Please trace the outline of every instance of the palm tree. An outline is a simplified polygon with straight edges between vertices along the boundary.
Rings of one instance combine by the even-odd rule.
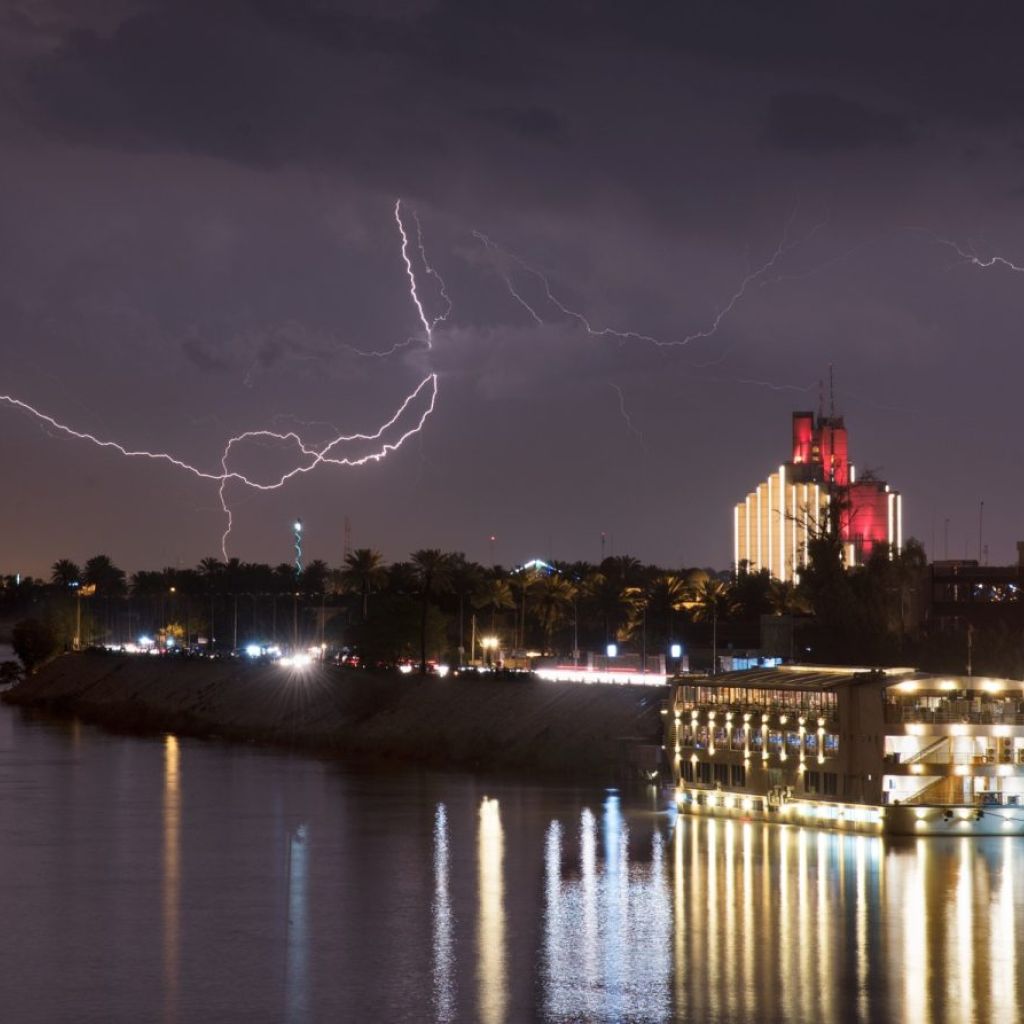
[[[703,573],[694,573],[697,580],[690,593],[688,603],[696,622],[712,622],[712,647],[713,651],[712,674],[717,674],[717,627],[719,617],[727,615],[732,611],[733,603],[728,586],[720,580]]]
[[[572,605],[576,595],[576,587],[559,573],[553,572],[541,577],[536,583],[534,588],[537,595],[542,630],[545,641],[545,650],[550,653],[554,631],[563,620],[567,609]]]
[[[110,633],[110,599],[124,597],[126,590],[126,573],[115,565],[107,555],[100,554],[91,558],[84,565],[83,578],[84,582],[95,586],[98,597],[103,599],[105,620],[104,625],[105,636]]]
[[[663,622],[664,629],[664,640],[666,644],[674,640],[674,614],[686,609],[687,587],[685,580],[679,575],[672,573],[662,573],[653,580],[648,592],[648,609],[655,621]]]
[[[520,596],[520,618],[516,646],[523,649],[526,647],[525,633],[526,629],[526,619],[527,597],[531,589],[538,583],[542,576],[538,569],[532,567],[518,570],[515,575],[515,580]]]
[[[125,571],[115,566],[109,556],[101,554],[90,558],[85,564],[83,578],[85,583],[95,585],[98,593],[106,597],[115,597],[122,596],[125,591]]]
[[[805,599],[793,582],[773,579],[769,587],[768,596],[773,615],[778,616],[800,614],[808,612],[809,607]]]
[[[345,563],[339,575],[343,587],[351,592],[361,594],[362,617],[364,624],[368,619],[368,601],[370,593],[379,589],[387,580],[387,572],[383,558],[379,551],[368,548],[361,548],[351,551],[345,558]]]
[[[491,612],[491,619],[490,628],[493,635],[495,628],[496,612],[507,610],[515,607],[515,599],[510,585],[507,580],[496,576],[484,582],[482,587],[472,601],[476,608],[489,608]]]
[[[461,668],[465,646],[464,609],[466,598],[472,599],[482,586],[484,578],[483,568],[479,564],[467,560],[464,554],[456,553],[449,556],[451,569],[451,587],[459,599],[459,663]]]
[[[427,672],[427,631],[428,611],[431,597],[448,589],[450,585],[451,573],[451,557],[437,549],[421,549],[411,554],[411,565],[421,599],[420,673],[425,676]]]
[[[51,583],[65,591],[78,584],[81,579],[81,571],[78,565],[69,559],[60,559],[54,563],[51,569]]]

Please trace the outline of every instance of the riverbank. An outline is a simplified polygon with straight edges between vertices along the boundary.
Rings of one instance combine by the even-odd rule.
[[[314,665],[301,671],[242,662],[70,654],[57,659],[3,695],[7,703],[76,717],[121,731],[148,733],[160,732],[308,749],[339,755],[462,769],[526,772],[599,781],[625,778],[657,765],[661,739],[661,703],[668,693],[661,688],[557,683],[526,679],[466,679],[367,674]]]

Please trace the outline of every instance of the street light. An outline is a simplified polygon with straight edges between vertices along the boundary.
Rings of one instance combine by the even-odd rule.
[[[486,636],[481,638],[480,642],[481,646],[486,653],[486,660],[489,667],[492,663],[493,652],[497,650],[499,645],[499,640],[497,636]]]

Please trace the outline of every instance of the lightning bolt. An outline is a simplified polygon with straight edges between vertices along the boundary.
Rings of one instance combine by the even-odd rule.
[[[471,233],[488,251],[499,256],[506,263],[511,263],[536,279],[540,284],[547,302],[564,315],[574,320],[592,337],[608,337],[623,341],[641,341],[660,347],[681,347],[714,336],[723,321],[743,298],[751,286],[765,278],[792,249],[808,241],[823,225],[818,224],[802,237],[795,240],[789,240],[789,221],[787,221],[781,240],[769,258],[743,278],[724,304],[719,309],[708,326],[677,339],[663,339],[641,332],[610,327],[596,327],[585,314],[568,306],[554,293],[549,278],[541,271],[510,250],[504,248],[480,231],[475,230]],[[502,267],[497,270],[513,298],[527,311],[539,326],[545,322],[537,310],[517,289],[513,275]]]
[[[426,314],[418,293],[416,278],[410,257],[408,253],[409,239],[401,215],[401,198],[396,200],[394,211],[394,216],[401,239],[401,256],[405,266],[410,285],[410,294],[417,311],[424,330],[427,347],[432,349],[433,335],[433,326]]]
[[[282,488],[293,478],[310,472],[322,464],[346,467],[357,467],[381,461],[398,449],[411,437],[421,432],[435,408],[438,394],[438,374],[431,372],[425,376],[386,422],[372,433],[338,434],[320,445],[308,442],[296,431],[281,432],[268,429],[248,430],[229,438],[222,451],[219,472],[203,469],[166,452],[136,448],[77,429],[14,395],[0,393],[0,403],[28,414],[47,427],[67,437],[114,451],[126,458],[145,459],[169,465],[201,480],[216,483],[226,526],[220,542],[223,555],[228,558],[227,544],[233,525],[233,513],[227,498],[227,486],[233,481],[257,491],[270,491]],[[294,466],[266,483],[229,467],[233,449],[248,441],[278,443],[292,446],[296,453]],[[401,216],[401,199],[395,203],[394,214],[401,240],[401,252],[409,282],[410,295],[424,329],[428,349],[432,346],[434,326],[446,319],[451,310],[451,303],[440,277],[427,262],[421,232],[418,227],[418,246],[428,272],[438,279],[446,305],[445,312],[432,321],[428,319],[418,294],[416,275],[408,253],[409,242]],[[393,437],[388,436],[414,404],[423,401],[423,407],[410,425]],[[372,445],[371,450],[360,455],[347,455],[338,449],[357,442]]]
[[[617,394],[620,414],[626,426],[628,432],[634,434],[639,440],[643,441],[643,436],[641,432],[634,424],[626,406],[624,395],[621,387],[613,383],[609,383],[609,387]]]
[[[999,266],[1016,273],[1024,273],[1024,265],[1019,265],[1004,257],[1000,256],[980,257],[974,252],[973,247],[966,249],[957,243],[951,240],[932,235],[933,240],[938,244],[952,249],[963,261],[980,268],[985,269]]]
[[[447,291],[446,284],[441,276],[429,261],[423,239],[422,229],[417,212],[413,209],[412,214],[416,227],[417,245],[425,272],[437,281],[440,295],[445,303],[445,311],[431,319],[431,330],[435,329],[439,323],[445,322],[452,311],[453,305]]]

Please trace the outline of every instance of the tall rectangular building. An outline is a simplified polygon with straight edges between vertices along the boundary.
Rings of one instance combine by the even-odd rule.
[[[863,564],[877,544],[902,550],[902,497],[883,482],[868,477],[857,482],[854,467],[848,460],[848,435],[842,417],[815,417],[814,412],[795,412],[792,424],[792,456],[734,508],[734,567],[745,565],[752,573],[766,568],[777,580],[796,580],[808,559],[808,541],[824,529],[834,502],[840,516],[839,529],[847,565]]]

